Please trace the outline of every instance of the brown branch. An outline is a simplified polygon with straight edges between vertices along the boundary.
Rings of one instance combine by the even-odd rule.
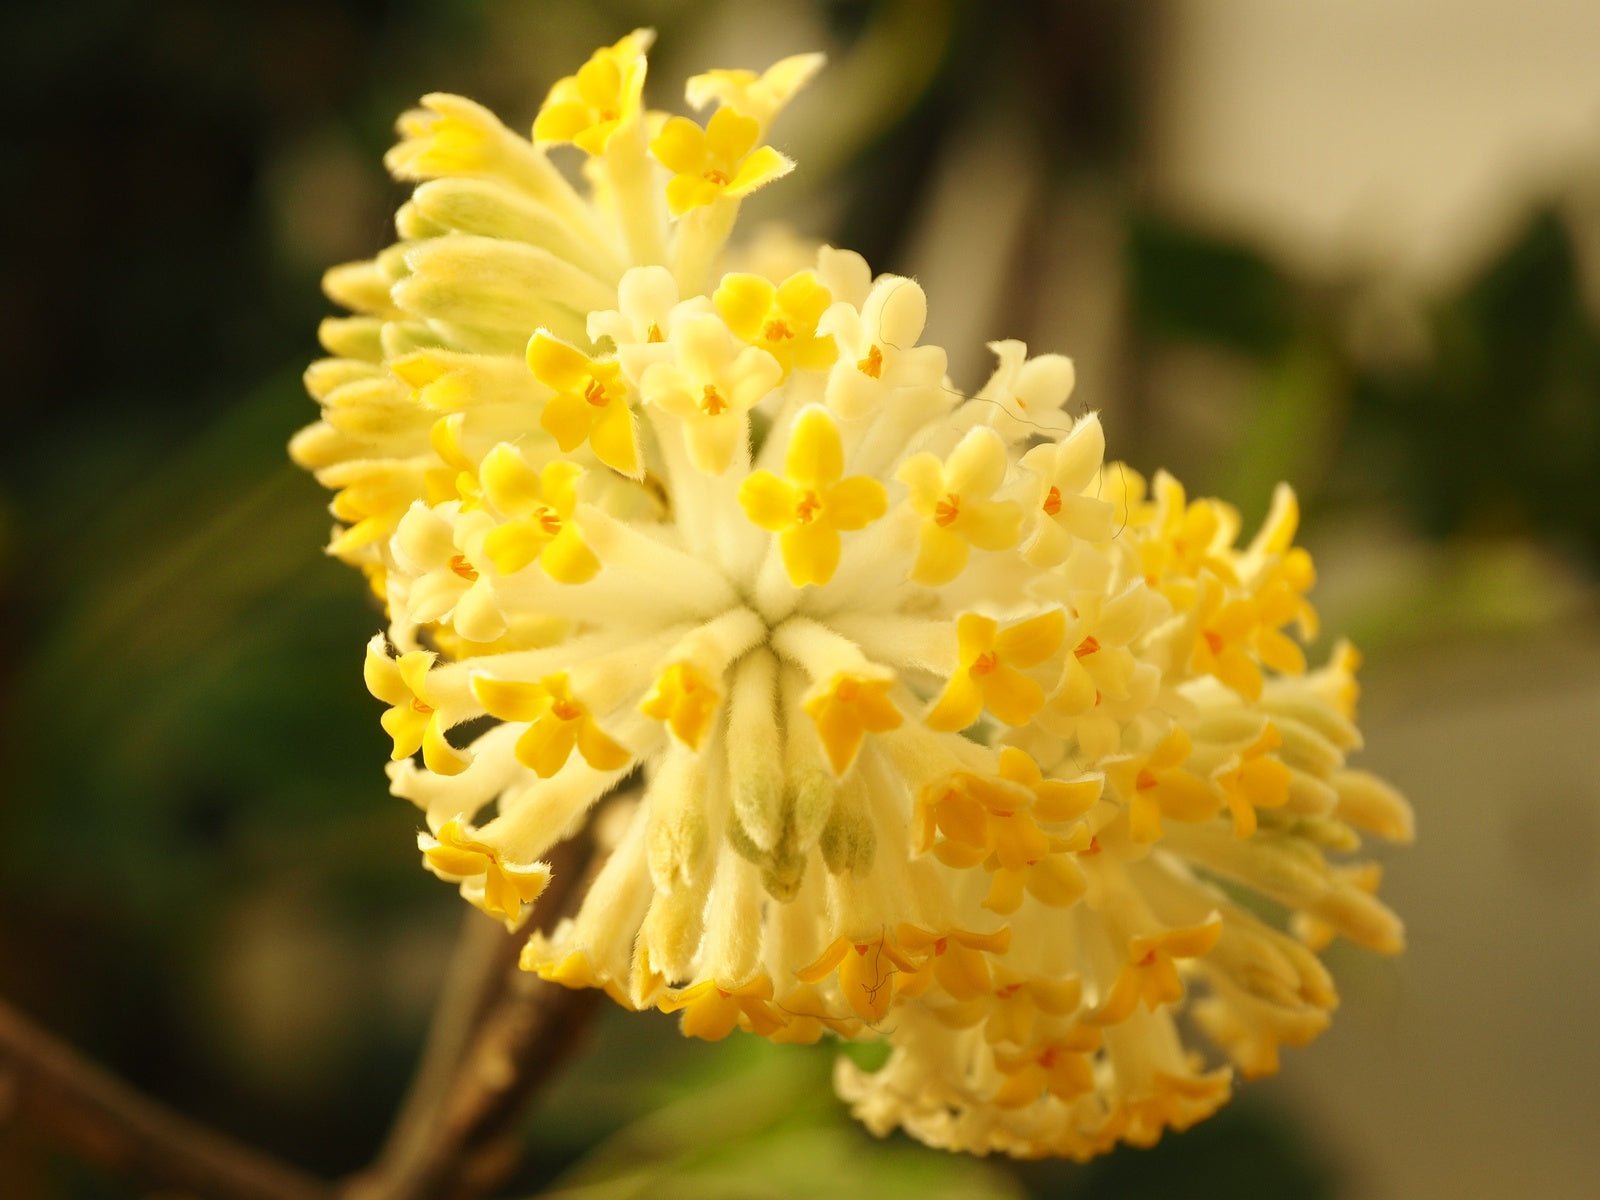
[[[0,1075],[7,1083],[7,1117],[23,1122],[41,1136],[81,1159],[147,1187],[169,1189],[215,1200],[325,1200],[333,1194],[327,1185],[180,1114],[147,1097],[90,1062],[0,1000]]]
[[[414,1174],[431,1139],[429,1131],[446,1102],[462,1064],[485,1017],[504,994],[515,970],[520,940],[476,910],[466,906],[462,925],[415,1073],[370,1174],[376,1179],[403,1180]]]
[[[346,1200],[466,1200],[486,1194],[511,1174],[520,1158],[516,1125],[538,1088],[576,1047],[600,994],[592,989],[572,990],[544,982],[518,969],[514,953],[502,960],[498,982],[466,979],[456,985],[492,1002],[485,1006],[445,989],[423,1061],[384,1150],[373,1167],[348,1181],[341,1194]],[[598,867],[588,839],[560,848],[553,878],[534,915],[546,927],[578,907]],[[475,1007],[482,1013],[474,1028],[461,1025],[464,1010]],[[443,1064],[452,1058],[454,1069],[445,1075]],[[521,941],[506,938],[514,949]]]

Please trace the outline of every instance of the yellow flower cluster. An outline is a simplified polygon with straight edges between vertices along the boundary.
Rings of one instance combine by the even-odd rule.
[[[575,916],[527,938],[523,966],[566,987],[602,987],[623,1006],[679,1013],[684,1034],[715,1040],[739,1028],[780,1042],[885,1038],[892,1051],[875,1073],[841,1062],[836,1086],[867,1125],[974,1152],[1084,1157],[1203,1119],[1229,1096],[1232,1069],[1259,1075],[1325,1027],[1336,993],[1313,948],[1336,935],[1386,954],[1401,949],[1401,924],[1375,897],[1376,868],[1349,859],[1363,836],[1410,838],[1406,802],[1345,759],[1356,748],[1354,652],[1342,645],[1312,670],[1300,646],[1315,630],[1310,556],[1292,545],[1298,510],[1287,487],[1247,542],[1232,508],[1106,463],[1098,417],[1067,415],[1071,362],[1000,341],[994,376],[971,398],[951,386],[942,349],[920,344],[927,302],[913,279],[873,275],[860,256],[822,245],[763,275],[720,266],[742,199],[793,166],[765,142],[771,122],[820,64],[815,55],[691,80],[690,101],[718,106],[706,125],[644,111],[646,32],[610,45],[553,88],[527,140],[466,99],[434,95],[402,120],[389,167],[418,186],[398,214],[398,244],[327,276],[327,292],[354,314],[323,323],[326,357],[306,374],[322,418],[294,438],[292,456],[334,492],[332,554],[364,571],[389,620],[367,650],[366,677],[394,742],[391,789],[423,810],[423,863],[485,911],[520,929],[550,872],[540,858],[605,803],[608,858]],[[569,143],[586,160],[581,191],[546,151]]]

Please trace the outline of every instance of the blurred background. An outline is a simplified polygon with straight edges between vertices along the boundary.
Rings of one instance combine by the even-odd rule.
[[[380,624],[355,576],[322,556],[327,496],[285,460],[284,441],[316,412],[298,384],[321,314],[320,271],[386,245],[401,192],[380,171],[394,116],[425,90],[464,91],[525,130],[550,82],[637,24],[659,29],[648,100],[679,111],[685,75],[821,47],[832,65],[775,131],[800,169],[747,206],[744,231],[776,216],[921,280],[958,386],[984,381],[990,339],[1011,335],[1077,360],[1076,409],[1102,411],[1112,454],[1147,472],[1161,465],[1258,518],[1280,476],[1301,491],[1326,625],[1363,647],[1365,758],[1416,803],[1420,843],[1388,857],[1385,895],[1407,920],[1413,947],[1398,962],[1330,951],[1346,1004],[1326,1036],[1191,1133],[1082,1167],[965,1161],[858,1132],[827,1088],[831,1051],[684,1043],[669,1020],[609,1014],[528,1123],[533,1155],[513,1195],[561,1184],[572,1196],[1179,1197],[1594,1197],[1599,1177],[1600,734],[1600,7],[1588,0],[1117,0],[672,2],[77,0],[9,8],[1,20],[1,328],[8,379],[0,453],[0,994],[149,1092],[314,1171],[335,1176],[371,1159],[410,1073],[463,908],[415,863],[413,810],[385,794],[386,742],[358,673],[363,642]],[[130,1193],[0,1127],[0,1195],[98,1198]]]

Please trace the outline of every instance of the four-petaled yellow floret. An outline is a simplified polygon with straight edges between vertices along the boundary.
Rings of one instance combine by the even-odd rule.
[[[650,145],[651,153],[674,174],[666,188],[666,202],[675,216],[724,198],[739,199],[792,170],[794,164],[771,146],[755,146],[762,129],[755,119],[743,116],[730,108],[720,108],[705,128],[685,117],[670,117]]]
[[[738,500],[749,520],[764,529],[778,534],[782,560],[790,582],[797,587],[828,584],[838,567],[842,532],[854,532],[881,518],[887,510],[887,494],[882,482],[867,476],[844,477],[844,454],[838,429],[825,409],[810,406],[795,420],[781,478],[766,470],[753,471],[740,485]]]

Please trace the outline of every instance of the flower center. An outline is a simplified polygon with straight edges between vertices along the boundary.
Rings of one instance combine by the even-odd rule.
[[[419,697],[413,697],[411,704],[412,709],[418,713],[424,715],[432,714],[434,710],[432,706],[426,703]]]
[[[936,504],[934,514],[935,523],[942,527],[948,527],[956,520],[960,512],[960,497],[955,494],[948,494]]]
[[[653,322],[647,328],[646,340],[650,343],[661,343],[665,341],[665,337],[659,325]]]
[[[714,385],[708,383],[704,388],[700,408],[708,415],[715,416],[720,414],[728,407],[727,403]]]
[[[1097,638],[1092,635],[1087,635],[1078,645],[1074,651],[1075,656],[1080,659],[1084,658],[1096,652],[1102,647]]]
[[[794,334],[786,322],[781,319],[774,319],[767,322],[763,330],[763,336],[766,341],[773,342],[793,338]]]
[[[552,537],[560,533],[562,526],[561,517],[551,508],[541,505],[535,510],[534,519],[545,534]]]
[[[570,721],[575,720],[581,715],[582,711],[580,707],[571,701],[561,700],[554,703],[551,710],[552,714],[562,721]]]
[[[477,571],[464,555],[457,553],[448,559],[448,567],[452,573],[463,579],[470,581],[475,581],[480,577]]]
[[[591,377],[584,389],[584,398],[591,405],[597,407],[604,407],[609,402],[605,386],[599,379]]]
[[[998,667],[998,657],[993,651],[985,651],[976,658],[970,669],[970,673],[974,676],[984,676],[993,672]]]
[[[1046,514],[1053,517],[1059,513],[1062,506],[1062,500],[1060,490],[1057,486],[1051,486],[1044,500],[1042,507]]]
[[[720,187],[724,187],[728,184],[729,180],[728,176],[719,169],[713,168],[704,172],[703,178],[707,181],[712,183]]]
[[[859,360],[857,364],[858,370],[872,378],[881,378],[883,356],[880,347],[876,344],[871,344],[867,356]]]
[[[803,524],[810,524],[816,517],[822,507],[822,502],[814,491],[806,491],[796,505],[795,510],[796,519]]]

